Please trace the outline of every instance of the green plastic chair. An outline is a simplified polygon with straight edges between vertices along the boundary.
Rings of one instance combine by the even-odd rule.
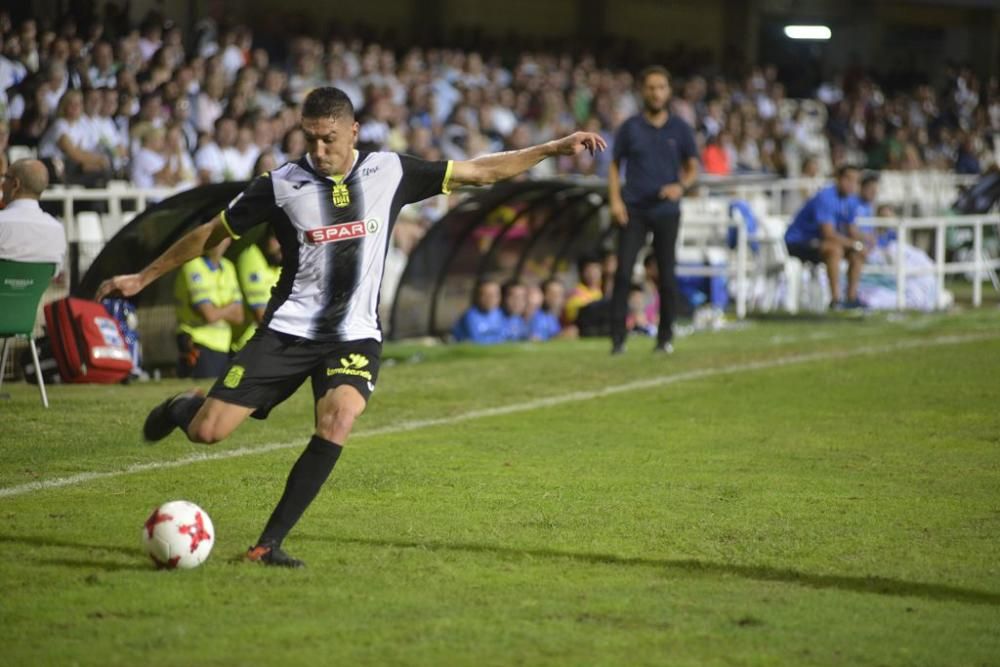
[[[35,366],[40,394],[44,407],[49,407],[46,391],[41,373],[38,354],[33,335],[38,306],[44,292],[55,273],[55,265],[51,263],[35,263],[0,260],[0,338],[4,339],[2,358],[0,362],[0,387],[2,387],[11,342],[18,337],[28,338]]]

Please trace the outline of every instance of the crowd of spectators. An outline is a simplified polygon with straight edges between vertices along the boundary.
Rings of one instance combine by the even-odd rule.
[[[259,158],[274,164],[302,156],[306,141],[297,126],[297,106],[312,87],[334,84],[348,93],[359,113],[361,147],[403,151],[428,159],[463,159],[487,152],[524,147],[580,128],[601,132],[610,141],[622,121],[638,109],[631,72],[600,66],[592,56],[524,51],[511,63],[485,53],[439,48],[392,49],[358,39],[295,37],[279,61],[260,45],[247,27],[218,28],[206,20],[195,35],[185,35],[179,27],[150,14],[138,27],[100,23],[82,26],[69,19],[49,26],[33,19],[14,25],[6,14],[0,15],[0,149],[10,144],[34,147],[56,181],[97,186],[110,178],[129,178],[137,186],[181,186],[249,178]],[[992,162],[994,134],[1000,133],[1000,92],[996,78],[983,83],[968,69],[955,69],[942,86],[888,92],[862,72],[847,73],[820,87],[810,104],[788,101],[776,67],[761,67],[739,79],[695,74],[675,79],[672,110],[696,129],[705,171],[718,175],[752,171],[794,176],[851,162],[877,169],[942,169],[977,174]],[[605,175],[611,150],[593,157],[587,153],[540,163],[532,175]]]
[[[585,255],[577,263],[578,283],[569,290],[557,279],[551,278],[537,285],[513,280],[502,284],[490,279],[481,280],[475,287],[471,304],[452,327],[451,336],[454,341],[481,344],[528,341],[540,342],[558,338],[576,338],[580,336],[606,336],[609,332],[611,309],[610,299],[616,266],[616,255],[609,252],[606,256]],[[640,335],[656,336],[659,314],[659,297],[655,256],[650,252],[643,261],[643,282],[630,285],[626,326],[628,331]]]

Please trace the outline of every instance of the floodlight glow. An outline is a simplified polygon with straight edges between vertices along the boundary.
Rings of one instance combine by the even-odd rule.
[[[820,25],[787,25],[784,29],[784,33],[788,38],[798,40],[830,40],[832,33],[828,26]]]

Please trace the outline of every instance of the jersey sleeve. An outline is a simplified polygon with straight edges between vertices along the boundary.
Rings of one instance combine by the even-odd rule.
[[[189,305],[195,306],[202,303],[212,303],[212,293],[203,263],[199,257],[184,264],[181,270],[182,279],[187,290]]]
[[[226,209],[221,212],[222,220],[228,232],[234,239],[238,239],[243,234],[257,225],[266,221],[271,217],[276,206],[272,181],[269,174],[264,174],[254,179],[246,189],[230,202]]]
[[[450,182],[453,166],[453,161],[426,161],[412,156],[399,154],[402,168],[402,178],[399,188],[398,195],[404,203],[414,203],[439,194],[450,194]]]

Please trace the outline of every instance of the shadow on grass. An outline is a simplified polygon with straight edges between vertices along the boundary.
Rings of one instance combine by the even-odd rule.
[[[39,548],[72,549],[75,555],[68,557],[46,557],[29,554],[21,557],[39,564],[106,572],[135,571],[152,571],[151,566],[142,560],[142,552],[138,545],[132,548],[113,545],[102,545],[81,543],[44,536],[30,536],[0,535],[0,545],[11,545],[11,549],[18,545]],[[132,562],[122,562],[121,556],[129,556]]]
[[[824,575],[807,573],[785,568],[718,563],[689,559],[664,559],[624,556],[610,554],[570,552],[544,548],[532,549],[519,549],[487,544],[468,543],[422,542],[418,541],[315,536],[303,535],[298,539],[370,546],[492,554],[496,555],[570,560],[583,563],[641,567],[679,571],[694,576],[730,575],[750,580],[787,583],[815,589],[832,589],[888,596],[913,597],[935,600],[994,606],[1000,606],[1000,593],[989,592],[940,584],[915,582],[875,576]]]
[[[782,323],[786,322],[799,323],[826,323],[830,324],[880,321],[886,319],[883,314],[867,311],[856,310],[852,311],[801,312],[795,314],[784,312],[762,313],[756,313],[749,317],[754,321],[761,323]]]
[[[85,569],[91,571],[95,570],[110,573],[114,572],[135,571],[154,572],[155,568],[151,564],[138,562],[128,563],[82,558],[41,558],[33,559],[36,564],[72,568]]]
[[[86,544],[45,536],[5,535],[0,535],[0,544],[21,545],[35,547],[45,547],[70,548],[79,551],[98,551],[133,556],[141,553],[138,544],[134,547],[127,547],[112,545],[106,545]]]

